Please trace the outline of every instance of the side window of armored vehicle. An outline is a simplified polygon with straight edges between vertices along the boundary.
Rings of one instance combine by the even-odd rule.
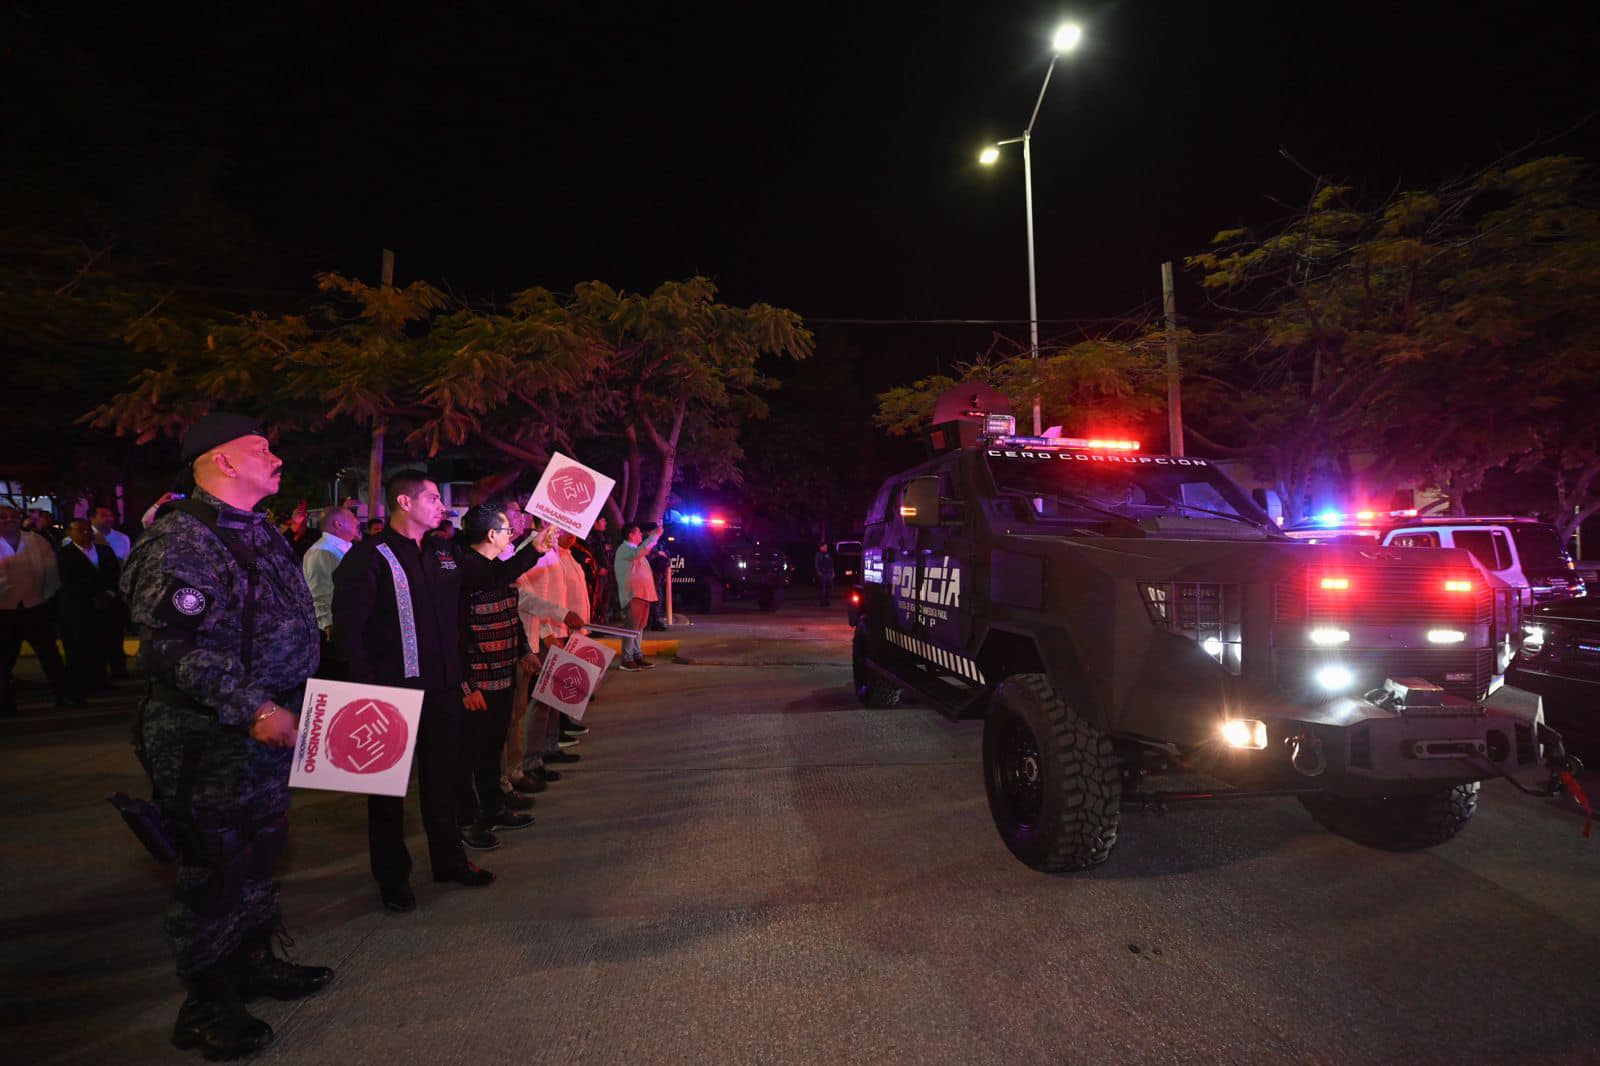
[[[1441,546],[1439,533],[1430,531],[1397,534],[1388,541],[1390,546],[1401,547],[1430,548],[1437,548]]]
[[[1453,535],[1454,545],[1469,551],[1490,570],[1499,571],[1508,568],[1512,563],[1511,551],[1505,534],[1498,530],[1456,530]]]
[[[866,524],[882,523],[886,520],[891,496],[895,493],[897,486],[892,482],[887,482],[879,489],[873,500],[866,518]]]

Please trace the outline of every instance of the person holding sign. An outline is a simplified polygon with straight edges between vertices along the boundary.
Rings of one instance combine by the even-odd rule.
[[[421,472],[408,470],[391,475],[386,487],[390,518],[386,529],[353,547],[335,573],[334,640],[345,656],[348,681],[423,690],[424,699],[415,759],[433,880],[480,887],[494,882],[494,875],[466,861],[456,816],[462,713],[468,713],[463,706],[462,615],[467,594],[507,587],[536,563],[549,544],[531,542],[506,561],[491,560],[455,541],[425,536],[438,527],[446,510],[437,484]],[[412,861],[404,839],[404,797],[373,795],[368,798],[370,863],[385,908],[398,913],[413,910],[416,901],[409,882]]]
[[[312,598],[292,550],[255,505],[278,490],[281,468],[257,419],[220,411],[200,418],[182,438],[181,457],[192,466],[197,491],[158,518],[133,547],[122,575],[122,590],[141,635],[140,660],[151,682],[135,723],[135,748],[156,792],[154,809],[122,796],[113,799],[154,854],[150,839],[175,842],[180,864],[174,901],[166,912],[166,927],[187,992],[171,1037],[177,1048],[200,1050],[208,1060],[249,1056],[272,1041],[272,1028],[246,1011],[240,1000],[260,996],[291,1000],[317,991],[333,977],[328,968],[293,965],[273,956],[272,942],[280,911],[273,874],[286,841],[290,770],[302,689],[318,665],[319,637]]]
[[[509,810],[500,789],[502,747],[510,725],[515,681],[519,665],[530,674],[539,667],[520,622],[516,589],[508,585],[470,593],[464,618],[467,674],[462,683],[463,704],[467,712],[463,729],[457,818],[465,847],[488,851],[500,845],[494,831],[527,828],[536,821],[532,815]],[[511,540],[514,529],[505,512],[484,504],[466,512],[458,542],[487,559],[497,559]]]
[[[630,523],[623,528],[623,541],[615,550],[614,561],[619,603],[631,628],[643,631],[649,620],[650,606],[657,598],[653,574],[647,557],[662,534],[660,528],[652,524],[648,537],[639,523]],[[653,668],[653,664],[644,659],[639,640],[635,638],[624,638],[619,669],[636,670]]]

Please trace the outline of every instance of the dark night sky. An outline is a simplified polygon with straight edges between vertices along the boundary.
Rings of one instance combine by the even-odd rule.
[[[228,267],[233,279],[264,288],[303,288],[324,268],[374,276],[381,245],[398,249],[400,281],[425,278],[479,299],[538,283],[560,289],[590,277],[633,289],[698,272],[715,277],[729,301],[769,300],[815,317],[1023,319],[1027,309],[1021,154],[985,170],[974,159],[984,141],[1021,133],[1046,66],[1049,31],[1066,14],[1085,25],[1085,45],[1059,64],[1036,129],[1034,161],[1042,319],[1111,317],[1159,297],[1159,262],[1198,251],[1217,228],[1278,217],[1309,192],[1309,181],[1278,150],[1379,195],[1398,184],[1434,184],[1536,140],[1594,157],[1595,122],[1560,137],[1596,108],[1595,36],[1542,4],[1192,3],[841,5],[634,3],[469,4],[428,13],[339,5],[116,6],[90,18],[74,5],[38,5],[36,31],[89,53],[124,104],[175,138],[222,155],[221,193],[252,221],[254,237]],[[914,353],[969,355],[973,333],[851,330],[851,344],[904,351],[920,373],[932,367]],[[1199,297],[1180,287],[1186,311]]]

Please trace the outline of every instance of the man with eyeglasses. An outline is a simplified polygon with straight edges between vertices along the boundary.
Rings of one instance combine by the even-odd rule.
[[[387,528],[352,547],[335,573],[333,608],[334,640],[345,656],[348,681],[420,689],[425,693],[416,753],[422,815],[434,880],[476,887],[491,884],[495,876],[467,861],[457,824],[458,761],[463,713],[475,713],[463,704],[462,608],[468,594],[506,587],[539,561],[543,548],[532,543],[506,560],[491,559],[455,541],[426,536],[439,525],[446,509],[437,484],[420,471],[408,470],[391,475],[386,486],[390,518]],[[370,862],[385,909],[403,913],[416,907],[410,883],[411,857],[404,841],[404,797],[372,796],[368,800]]]

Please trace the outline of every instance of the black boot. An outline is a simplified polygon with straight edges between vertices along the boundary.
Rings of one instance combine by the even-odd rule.
[[[271,1026],[247,1013],[234,988],[233,978],[226,963],[220,963],[192,975],[188,981],[189,993],[180,1009],[171,1038],[173,1045],[181,1050],[200,1050],[207,1061],[229,1061],[254,1054],[267,1046],[274,1039]]]
[[[298,965],[279,958],[273,952],[274,932],[280,933],[283,943],[293,943],[276,923],[269,923],[247,933],[235,958],[238,994],[245,1000],[266,996],[281,1000],[291,1000],[305,997],[323,988],[333,978],[333,970],[327,967]]]

